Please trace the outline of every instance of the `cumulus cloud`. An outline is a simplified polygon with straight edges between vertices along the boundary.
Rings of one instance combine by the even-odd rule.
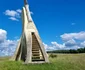
[[[47,51],[48,50],[56,50],[69,49],[73,49],[84,48],[85,46],[85,32],[83,31],[76,33],[66,33],[60,36],[63,42],[63,43],[60,44],[56,42],[55,41],[50,43],[50,45],[48,45],[44,43],[44,45]]]
[[[51,44],[55,47],[57,48],[55,49],[62,49],[66,46],[64,44],[60,44],[56,42],[51,42]]]
[[[69,47],[77,45],[76,41],[74,39],[70,39],[72,40],[67,40],[69,41],[65,42],[65,46],[69,46]]]
[[[47,51],[57,50],[68,49],[76,49],[85,47],[85,40],[84,35],[85,37],[84,33],[85,34],[84,30],[83,32],[75,33],[66,33],[62,35],[61,36],[62,41],[63,39],[63,43],[60,43],[53,41],[49,44],[51,45],[49,45],[45,43],[43,43],[44,46]],[[19,39],[16,38],[15,40],[8,40],[7,37],[7,31],[2,29],[0,29],[0,56],[5,56],[12,55],[14,52],[16,48],[17,42],[18,44]],[[79,40],[79,41],[78,42],[78,40]]]
[[[6,38],[7,32],[5,30],[1,29],[0,30],[0,43],[4,42]]]
[[[65,48],[65,44],[60,44],[56,42],[51,42],[51,45],[46,45],[48,44],[43,43],[46,50],[48,51],[57,50],[64,49]]]
[[[20,13],[22,12],[21,9],[17,9],[16,11]]]
[[[21,10],[20,9],[14,10],[8,10],[10,9],[7,10],[3,13],[7,16],[9,16],[9,20],[10,19],[14,21],[18,21],[19,17],[20,19]]]
[[[51,45],[48,45],[44,43],[43,44],[45,48],[47,52],[48,51],[56,50],[56,47]]]
[[[22,11],[21,9],[13,10],[9,10],[9,9],[5,11],[4,14],[10,18],[8,19],[15,21],[19,21],[20,15]],[[30,14],[34,14],[34,13],[30,11]]]
[[[20,21],[14,17],[12,17],[8,18],[14,21]]]
[[[85,41],[84,41],[79,44],[83,47],[85,47]]]
[[[61,38],[65,41],[71,40],[72,39],[81,40],[85,40],[85,32],[83,30],[82,32],[76,33],[66,33],[62,35],[61,34]]]
[[[0,29],[0,56],[5,56],[12,55],[14,53],[18,40],[7,40],[7,31],[2,29]]]
[[[0,53],[3,55],[1,56],[5,56],[12,55],[13,54],[16,48],[17,42],[16,40],[6,40],[1,44],[0,45],[0,50],[1,52]]]
[[[66,47],[67,48],[72,49],[76,49],[85,47],[84,43],[85,45],[85,31],[80,31],[82,32],[74,33],[66,33],[60,36],[64,42]]]
[[[17,11],[11,10],[6,10],[5,13],[5,15],[15,17],[15,16],[19,16],[19,13]]]

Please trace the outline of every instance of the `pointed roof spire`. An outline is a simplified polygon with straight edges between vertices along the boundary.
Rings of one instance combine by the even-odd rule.
[[[24,4],[27,5],[28,4],[27,0],[24,0]]]
[[[27,0],[24,0],[25,7],[26,13],[28,20],[28,21],[32,22],[31,14],[30,13],[29,6]]]

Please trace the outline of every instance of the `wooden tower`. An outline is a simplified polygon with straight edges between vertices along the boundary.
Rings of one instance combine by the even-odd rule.
[[[22,10],[22,14],[23,28],[22,35],[19,42],[15,52],[14,55],[13,55],[11,60],[15,61],[20,60],[24,61],[25,64],[32,63],[48,63],[49,62],[46,51],[45,52],[44,46],[41,40],[37,29],[31,17],[31,16],[28,3],[27,4],[27,0],[24,0],[25,5]]]

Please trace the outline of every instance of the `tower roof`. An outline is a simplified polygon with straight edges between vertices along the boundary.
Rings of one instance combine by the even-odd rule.
[[[24,0],[24,4],[27,5],[28,4],[27,0]]]

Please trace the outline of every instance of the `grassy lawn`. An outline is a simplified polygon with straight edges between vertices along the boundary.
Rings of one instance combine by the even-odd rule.
[[[55,58],[49,58],[50,62],[50,64],[33,64],[23,65],[22,62],[17,61],[19,62],[14,61],[16,62],[10,61],[8,61],[9,57],[4,57],[6,58],[2,57],[0,59],[0,70],[85,70],[85,54],[55,54],[58,56]]]

